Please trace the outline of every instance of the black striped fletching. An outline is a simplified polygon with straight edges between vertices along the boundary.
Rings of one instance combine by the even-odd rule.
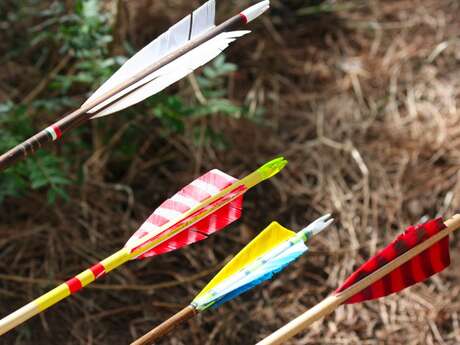
[[[399,267],[347,300],[345,304],[359,303],[359,302],[377,299],[400,291],[419,282],[426,280],[433,275],[442,271],[450,265],[449,242],[449,238],[446,236],[436,243]],[[339,294],[383,266],[389,263],[412,248],[422,243],[446,228],[442,218],[438,218],[419,225],[408,227],[405,232],[397,237],[393,242],[370,259],[351,275],[335,293]]]

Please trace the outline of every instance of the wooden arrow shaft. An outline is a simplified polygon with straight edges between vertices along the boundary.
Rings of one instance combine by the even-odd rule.
[[[82,124],[98,114],[96,113],[89,113],[90,110],[111,99],[104,107],[97,111],[100,112],[143,86],[144,84],[119,97],[114,97],[125,89],[133,85],[158,70],[165,66],[223,32],[230,30],[234,27],[241,24],[245,24],[244,20],[240,15],[236,15],[208,32],[188,42],[180,48],[168,54],[140,72],[136,74],[119,85],[113,88],[93,101],[83,106],[69,114],[63,117],[58,121],[7,152],[0,156],[0,171],[4,170],[13,164],[35,153],[35,151],[48,143],[59,139],[62,134]]]
[[[446,228],[442,230],[419,245],[412,248],[392,261],[338,294],[331,295],[321,302],[306,312],[290,322],[269,336],[256,344],[258,345],[275,345],[282,344],[289,339],[309,326],[314,322],[331,313],[338,307],[350,298],[382,278],[397,268],[429,248],[442,239],[460,228],[460,213],[445,222]]]
[[[133,345],[146,345],[153,344],[157,340],[168,333],[176,327],[181,323],[195,316],[199,312],[192,306],[190,305],[185,308],[144,335],[135,341],[130,344]]]

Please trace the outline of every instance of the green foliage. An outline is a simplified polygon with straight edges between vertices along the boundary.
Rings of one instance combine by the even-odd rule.
[[[67,195],[63,187],[71,182],[66,178],[63,166],[63,162],[57,158],[43,152],[38,152],[35,156],[30,158],[26,161],[16,165],[0,175],[0,203],[5,197],[12,196],[18,196],[25,192],[29,186],[33,189],[48,187],[48,200],[53,203],[58,195],[67,199]],[[29,136],[33,135],[33,128],[24,106],[15,106],[10,102],[0,103],[0,139],[0,151],[3,152],[21,142],[24,136]]]
[[[152,100],[152,104],[154,115],[160,119],[165,128],[174,132],[183,132],[187,119],[202,118],[217,115],[230,117],[235,119],[246,118],[253,120],[259,120],[263,113],[263,109],[259,109],[252,115],[247,107],[236,105],[228,99],[228,90],[227,86],[229,74],[237,71],[237,65],[225,61],[225,55],[221,54],[209,64],[203,68],[203,73],[196,78],[199,89],[204,99],[200,101],[196,98],[187,105],[181,97],[173,96],[169,96],[160,101],[154,98]],[[214,131],[208,126],[204,131],[204,140],[218,149],[225,149],[229,144],[223,135]],[[194,138],[196,143],[202,140],[202,129],[198,127],[194,129]]]
[[[204,96],[207,100],[204,105],[200,106],[196,105],[195,107],[194,116],[203,116],[221,113],[233,117],[238,118],[245,114],[246,114],[246,109],[236,106],[226,98],[227,96],[226,77],[231,73],[237,71],[237,66],[231,63],[226,63],[224,55],[220,55],[209,65],[203,68],[203,75],[197,78],[198,84]]]
[[[236,65],[225,62],[225,55],[220,55],[207,66],[203,70],[203,74],[197,77],[197,82],[204,99],[203,105],[197,99],[188,104],[180,97],[176,96],[167,96],[162,99],[152,98],[151,104],[155,116],[158,117],[167,128],[172,131],[181,132],[184,128],[184,122],[189,118],[196,118],[219,114],[239,118],[246,113],[246,109],[235,105],[226,98],[227,94],[226,82],[229,74],[237,70]]]
[[[41,67],[41,61],[45,60],[58,52],[63,59],[67,54],[76,60],[73,74],[57,75],[48,86],[49,92],[57,92],[61,97],[35,99],[27,108],[19,103],[15,104],[12,100],[0,104],[0,151],[4,152],[34,134],[38,129],[33,122],[31,114],[55,114],[75,105],[66,95],[75,85],[87,85],[91,87],[94,83],[108,78],[115,68],[123,61],[119,58],[105,58],[108,54],[108,45],[112,40],[109,22],[110,16],[101,11],[98,0],[81,0],[75,2],[75,8],[68,11],[62,2],[52,2],[50,7],[37,11],[33,10],[40,5],[33,1],[24,1],[4,20],[14,28],[21,21],[32,21],[37,23],[26,32],[23,41],[29,42],[37,51],[36,55],[42,56],[35,67]],[[57,156],[45,150],[38,152],[32,157],[0,174],[0,203],[7,196],[20,196],[29,189],[46,189],[49,203],[54,203],[58,197],[68,199],[65,186],[71,183],[68,170],[67,157]],[[12,60],[30,48],[17,42],[11,49],[8,58]],[[85,146],[82,141],[73,151]]]

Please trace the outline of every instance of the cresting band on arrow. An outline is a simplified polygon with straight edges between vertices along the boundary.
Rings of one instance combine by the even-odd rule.
[[[55,125],[48,127],[45,130],[52,138],[53,141],[55,141],[61,137],[62,135],[62,133],[59,127]]]

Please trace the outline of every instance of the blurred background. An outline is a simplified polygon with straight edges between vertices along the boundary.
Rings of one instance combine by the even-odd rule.
[[[60,144],[41,151],[36,156],[0,174],[0,308],[2,317],[92,264],[119,249],[156,206],[194,178],[214,167],[240,178],[274,156],[284,155],[290,162],[282,173],[247,193],[242,219],[209,239],[176,252],[141,262],[132,262],[1,338],[1,344],[126,344],[186,305],[220,267],[273,219],[296,231],[323,213],[332,212],[337,221],[332,228],[310,242],[311,251],[270,282],[217,309],[205,312],[164,339],[162,344],[253,344],[331,293],[347,275],[407,226],[437,216],[449,217],[460,207],[460,126],[460,2],[456,0],[325,0],[273,0],[272,11],[250,25],[253,33],[235,42],[222,56],[159,95],[118,114],[95,121],[69,133]],[[127,58],[203,2],[196,0],[100,0],[76,1],[1,0],[0,5],[0,149],[1,153],[80,105],[91,92],[114,72]],[[460,344],[460,234],[451,240],[452,264],[445,272],[400,294],[373,302],[343,307],[290,342],[294,344]],[[218,1],[218,23],[250,5],[246,0],[222,1]]]

